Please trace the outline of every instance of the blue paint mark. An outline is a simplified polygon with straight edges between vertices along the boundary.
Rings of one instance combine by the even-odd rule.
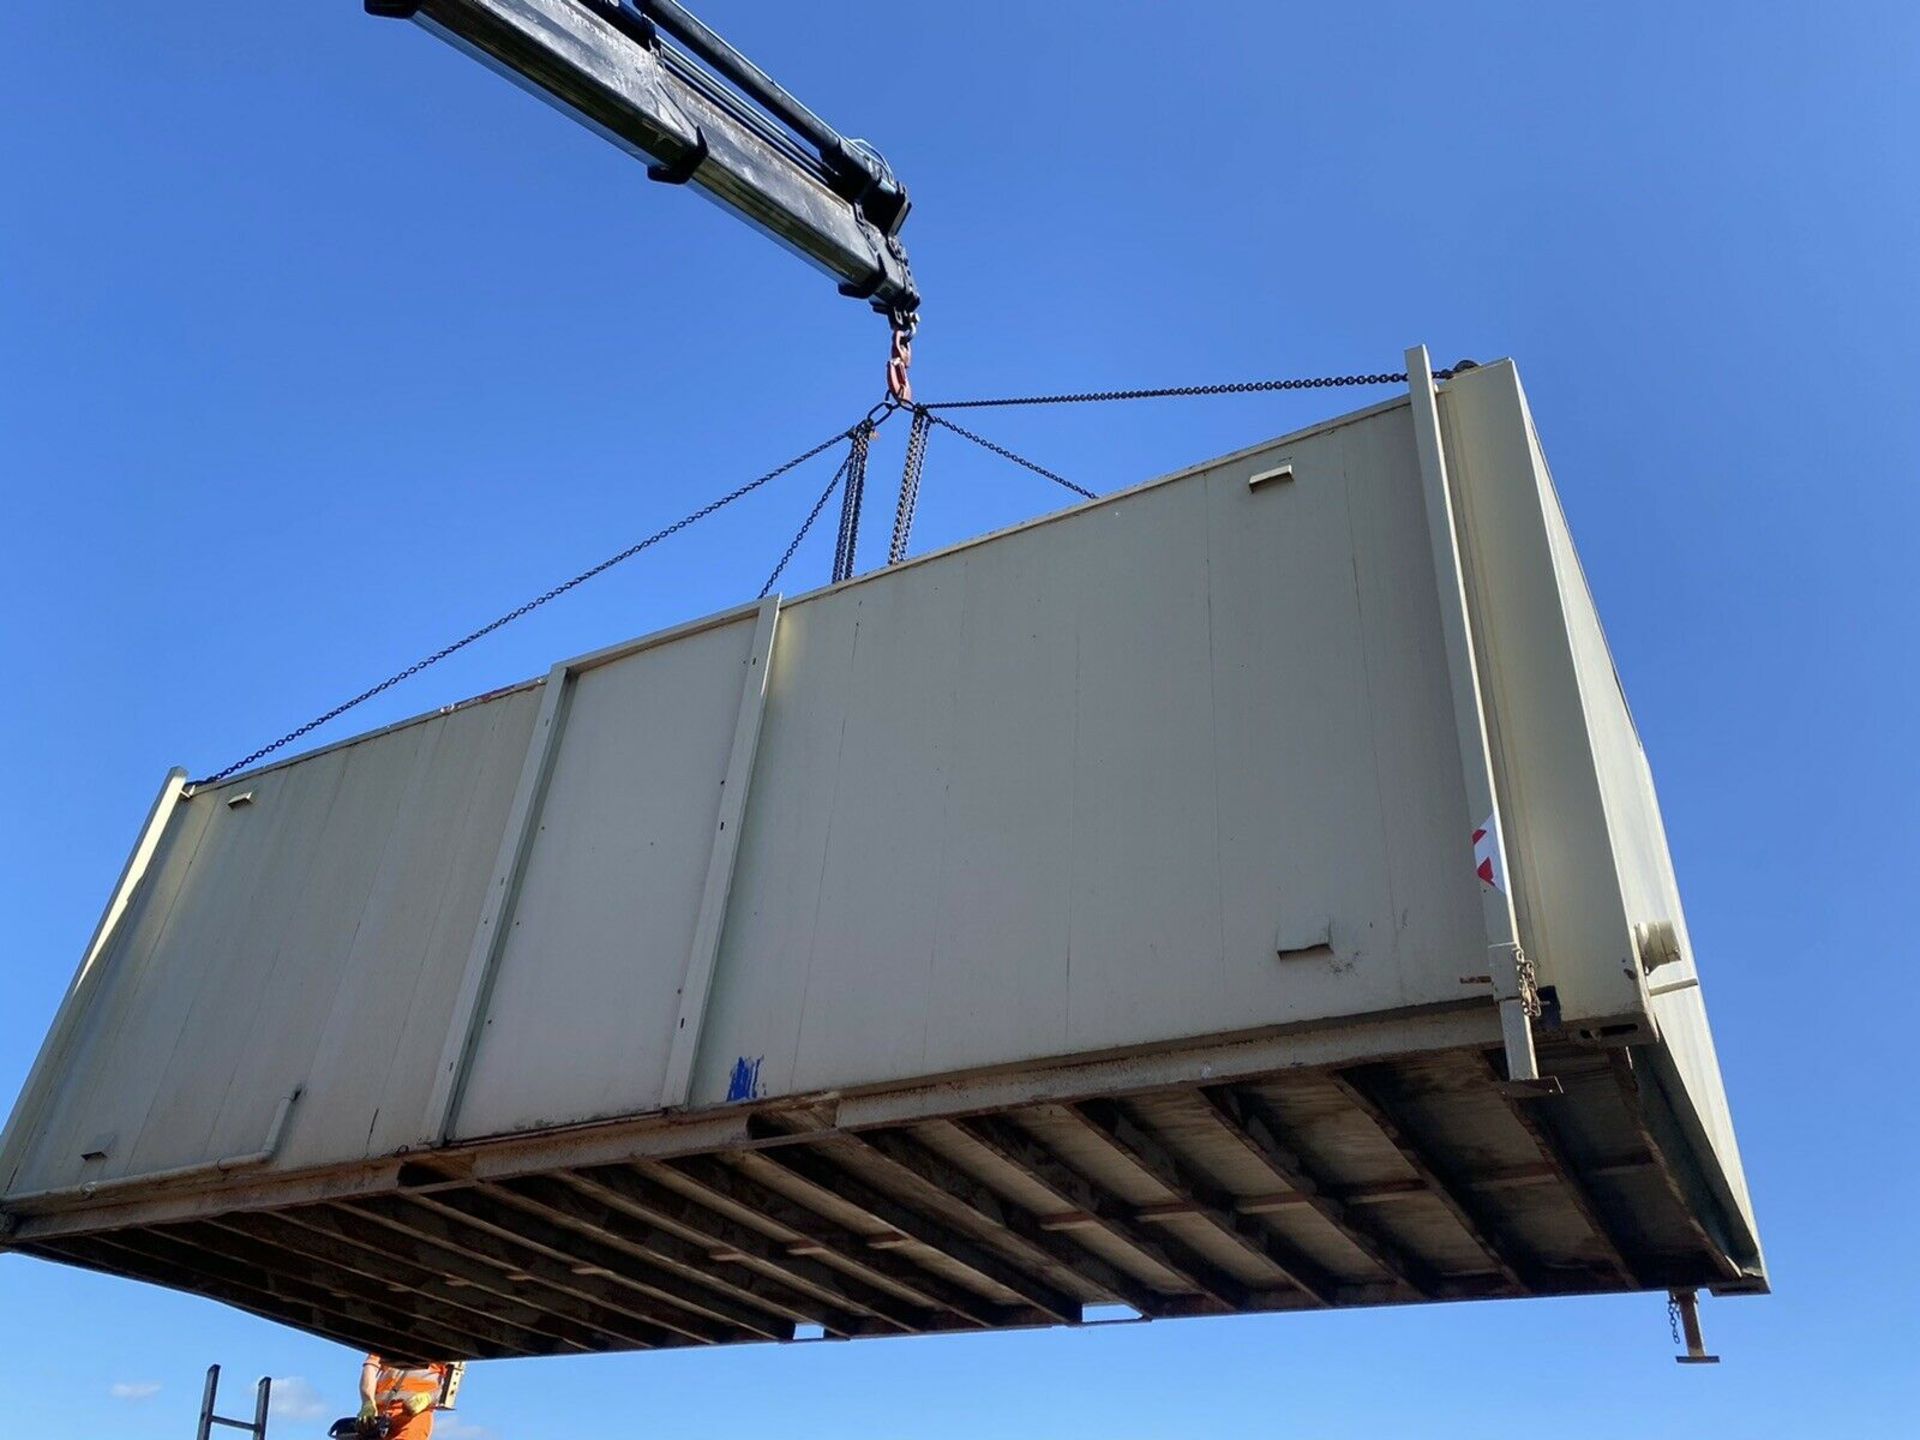
[[[754,1057],[750,1060],[743,1056],[737,1059],[731,1072],[726,1100],[730,1102],[758,1098],[761,1093],[760,1082],[760,1068],[764,1057]]]

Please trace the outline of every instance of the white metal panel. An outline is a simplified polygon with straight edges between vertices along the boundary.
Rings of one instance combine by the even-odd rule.
[[[445,1033],[494,847],[542,691],[531,690],[456,712],[427,736],[403,791],[372,890],[342,961],[342,977],[326,1014],[309,1018],[310,1053],[299,1125],[288,1135],[287,1164],[322,1163],[344,1153],[383,1154],[425,1138],[416,1129]]]
[[[93,1101],[105,1080],[109,1095],[119,1093],[128,1100],[150,1093],[154,1077],[129,1066],[110,1079],[108,1073],[125,1053],[119,1035],[134,1016],[142,981],[164,941],[186,875],[195,862],[209,814],[208,808],[183,803],[156,850],[145,883],[136,890],[119,925],[94,966],[100,974],[63,1050],[35,1130],[24,1136],[17,1172],[9,1179],[8,1190],[30,1190],[126,1174],[125,1154],[136,1138],[133,1115],[97,1117]],[[107,1149],[102,1159],[83,1163],[81,1154],[99,1144]]]
[[[259,1148],[278,1102],[306,1081],[320,1031],[350,967],[351,953],[392,833],[403,812],[409,778],[445,725],[414,726],[341,753],[340,777],[317,828],[290,831],[286,869],[305,872],[284,892],[269,884],[247,943],[234,949],[232,968],[209,977],[220,989],[221,1003],[191,1013],[182,1043],[193,1043],[198,1055],[182,1081],[162,1081],[182,1098],[165,1120],[166,1130],[180,1132],[187,1161]],[[142,1167],[163,1165],[161,1131],[157,1125],[135,1158]],[[289,1140],[309,1124],[309,1114],[295,1110]],[[208,1092],[217,1094],[217,1105],[203,1112]],[[197,1136],[190,1116],[206,1125]]]
[[[298,902],[318,857],[316,851],[350,757],[362,747],[352,747],[259,778],[252,804],[230,809],[207,796],[207,833],[165,939],[143,974],[122,1030],[98,1058],[102,1074],[87,1125],[120,1133],[123,1149],[104,1166],[109,1175],[134,1174],[191,1164],[228,1152],[209,1147],[213,1123],[234,1077],[236,1049],[247,1041],[245,1027],[266,990],[261,980],[284,930],[284,916]],[[261,1143],[267,1122],[262,1119],[259,1132],[229,1150],[251,1150]]]
[[[107,966],[101,963],[117,939],[135,897],[145,881],[171,825],[178,817],[188,774],[178,766],[168,774],[93,933],[48,1033],[31,1067],[16,1104],[0,1134],[0,1191],[13,1180],[37,1121],[62,1078],[70,1047],[85,1019],[97,993],[107,981]]]
[[[259,1148],[281,1098],[299,1086],[307,1092],[289,1120],[281,1164],[330,1163],[382,1148],[380,1120],[408,1085],[416,1116],[431,1067],[407,1067],[408,1036],[445,982],[445,959],[419,929],[445,926],[463,907],[462,954],[477,899],[463,882],[475,832],[496,839],[503,802],[481,779],[503,748],[518,762],[534,700],[524,692],[401,727],[195,795],[184,804],[104,963],[112,976],[75,1043],[58,1100],[16,1188],[26,1189],[133,1176]],[[112,1136],[105,1159],[82,1164],[78,1150]],[[251,792],[251,802],[230,808],[229,798]]]
[[[1501,690],[1492,708],[1502,753],[1501,779],[1516,818],[1509,839],[1527,949],[1540,960],[1543,982],[1555,984],[1568,1021],[1627,1019],[1651,1011],[1733,1204],[1751,1233],[1752,1211],[1649,766],[1513,364],[1504,361],[1457,377],[1444,392],[1451,453],[1468,458],[1464,505],[1474,536],[1472,573],[1476,624],[1493,637],[1487,669]],[[1632,928],[1656,921],[1674,926],[1682,958],[1653,972],[1651,1000]]]
[[[1506,847],[1523,948],[1537,966],[1541,984],[1555,986],[1562,1011],[1570,1020],[1632,1023],[1647,1005],[1627,914],[1613,836],[1609,833],[1596,756],[1596,705],[1619,696],[1607,662],[1604,695],[1590,672],[1584,675],[1570,630],[1575,577],[1563,574],[1553,535],[1564,528],[1547,474],[1537,463],[1516,371],[1504,360],[1468,372],[1449,382],[1441,397],[1449,466],[1455,479],[1468,584],[1501,795]]]
[[[1081,519],[1074,563],[1080,601],[1068,619],[1076,644],[1069,948],[1051,963],[1064,965],[1069,989],[1068,1051],[1086,1051],[1148,1040],[1147,1028],[1185,1035],[1217,1027],[1209,1018],[1226,999],[1223,911],[1231,901],[1219,887],[1220,842],[1214,740],[1216,712],[1211,682],[1210,564],[1204,476],[1100,506]],[[1284,494],[1247,494],[1243,481],[1238,487],[1247,522],[1260,528]],[[1256,953],[1273,970],[1270,939]],[[1270,892],[1262,907],[1272,913],[1279,897]],[[1247,623],[1270,623],[1270,617],[1246,615]]]
[[[575,675],[544,796],[473,1047],[472,1065],[452,1128],[457,1137],[483,1136],[659,1108],[682,978],[686,971],[756,625],[751,611],[741,619],[638,650]]]
[[[763,1095],[879,1082],[1460,999],[1459,976],[1484,964],[1465,808],[1410,422],[1403,404],[790,605],[773,669],[765,734],[694,1100],[721,1101],[747,1076]],[[1276,938],[1306,915],[1333,933],[1331,953],[1280,959]],[[1248,489],[1249,476],[1290,460],[1292,483]]]

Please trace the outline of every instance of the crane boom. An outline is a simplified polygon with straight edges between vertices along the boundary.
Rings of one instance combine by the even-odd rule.
[[[367,13],[414,20],[648,163],[650,179],[692,185],[834,277],[845,294],[870,301],[902,336],[910,333],[920,297],[898,234],[911,206],[905,189],[871,145],[842,136],[673,0],[364,0]]]

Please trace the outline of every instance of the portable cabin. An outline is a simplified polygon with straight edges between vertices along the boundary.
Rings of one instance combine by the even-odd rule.
[[[560,663],[544,677],[207,786],[168,777],[0,1143],[0,1246],[210,1296],[325,1337],[394,1354],[476,1357],[1057,1324],[1119,1305],[1149,1317],[1684,1287],[1763,1291],[1767,1279],[1650,773],[1511,362],[1488,363],[1435,386],[1416,351],[1408,394],[1071,509],[793,599],[775,597]]]

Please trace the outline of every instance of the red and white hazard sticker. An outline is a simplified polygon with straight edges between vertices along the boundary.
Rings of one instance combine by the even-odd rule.
[[[1481,881],[1501,893],[1506,892],[1506,878],[1504,872],[1503,850],[1496,814],[1490,814],[1472,833],[1476,871]]]

